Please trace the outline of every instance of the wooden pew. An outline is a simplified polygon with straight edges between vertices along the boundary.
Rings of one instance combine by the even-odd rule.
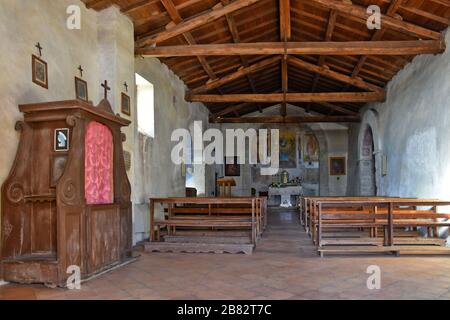
[[[450,201],[445,201],[429,199],[374,198],[369,199],[341,198],[313,200],[317,216],[317,230],[314,234],[315,242],[321,255],[325,253],[350,252],[392,252],[399,254],[403,252],[410,253],[450,253],[450,248],[444,247],[444,240],[438,238],[437,227],[450,227],[450,213],[436,213],[437,206],[450,206]],[[327,230],[337,229],[359,229],[368,231],[368,236],[342,239],[335,237],[325,237]],[[409,238],[396,236],[396,232],[410,228],[417,228],[424,227],[429,237],[413,237]],[[382,237],[372,230],[376,229],[382,229]],[[431,207],[431,209],[418,209],[418,207]]]
[[[250,230],[252,242],[255,246],[267,223],[266,213],[267,200],[263,197],[236,197],[234,198],[154,198],[150,199],[150,230],[156,230],[156,234],[151,231],[151,241],[160,241],[161,228],[166,227],[169,235],[175,234],[177,228],[189,229],[194,230],[198,229],[219,230]],[[160,203],[167,208],[164,209],[167,214],[163,219],[155,219],[154,213],[155,203]]]
[[[304,197],[300,199],[300,220],[306,231],[312,238],[315,243],[315,235],[317,227],[317,216],[316,212],[317,206],[317,201],[324,201],[328,200],[337,201],[359,200],[368,200],[375,199],[379,200],[388,199],[392,199],[385,197]]]

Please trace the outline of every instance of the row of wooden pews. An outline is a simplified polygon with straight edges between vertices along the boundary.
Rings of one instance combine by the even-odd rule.
[[[399,198],[391,197],[303,197],[299,199],[300,221],[316,246],[321,256],[327,253],[380,253],[385,252],[398,254],[450,254],[450,248],[446,247],[446,241],[438,235],[441,228],[450,226],[450,201],[431,199]]]
[[[145,247],[149,251],[196,252],[223,252],[234,253],[243,252],[248,254],[252,252],[267,224],[267,201],[265,197],[235,197],[231,198],[150,198],[150,220],[151,240]],[[159,215],[156,214],[155,208],[159,204]]]

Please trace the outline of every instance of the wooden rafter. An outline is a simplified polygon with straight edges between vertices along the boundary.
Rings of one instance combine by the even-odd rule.
[[[148,6],[152,4],[158,3],[161,0],[143,0],[138,2],[137,2],[122,8],[121,11],[122,12],[126,14],[129,14],[139,10],[144,7]]]
[[[337,105],[325,102],[320,102],[316,103],[326,108],[330,109],[330,111],[337,111],[344,114],[349,115],[355,116],[359,114],[359,113],[348,109],[343,107],[337,106]]]
[[[369,102],[385,101],[385,94],[381,92],[333,92],[331,93],[289,93],[285,94],[281,93],[263,94],[239,94],[217,95],[196,95],[186,94],[186,100],[192,102],[219,103],[237,103],[241,102],[258,103],[278,103],[283,102],[285,98],[287,102],[362,102],[360,103]]]
[[[147,45],[154,45],[161,42],[176,36],[190,31],[207,23],[211,22],[220,18],[235,11],[253,4],[262,0],[236,0],[236,1],[226,6],[220,7],[214,9],[178,24],[175,26],[167,26],[167,29],[155,35],[147,36],[142,38],[137,41],[137,45],[141,47]]]
[[[309,123],[328,122],[332,122],[336,123],[341,122],[359,122],[361,121],[360,117],[354,116],[284,116],[273,116],[267,117],[260,116],[256,117],[241,117],[233,118],[229,117],[225,118],[219,118],[211,119],[212,122],[223,123],[270,123],[274,124],[281,123]]]
[[[218,112],[214,113],[213,118],[222,117],[230,113],[232,113],[237,112],[250,105],[249,103],[242,103],[237,105],[231,106],[224,108]]]
[[[160,0],[170,17],[173,22],[177,24],[181,23],[183,20],[175,6],[171,0]],[[207,74],[209,78],[213,80],[217,78],[217,77],[209,64],[204,57],[200,56],[196,56],[199,62]],[[195,45],[196,41],[190,32],[184,32],[183,36],[189,45]]]
[[[382,22],[382,26],[421,38],[428,39],[435,39],[435,40],[440,38],[440,33],[417,25],[394,18],[388,15],[382,14],[381,17]],[[310,4],[318,4],[327,8],[336,10],[345,14],[350,15],[357,17],[361,19],[365,22],[370,15],[367,12],[367,8],[357,5],[346,2],[335,0],[310,0]]]
[[[387,16],[393,17],[400,6],[402,2],[402,0],[393,0],[390,5],[386,13]],[[352,73],[352,77],[357,77],[359,73],[362,69],[368,57],[367,55],[363,55],[365,56],[361,56]],[[384,35],[386,31],[386,29],[380,29],[375,32],[371,38],[371,41],[377,41],[381,40]]]
[[[337,11],[331,8],[326,32],[324,39],[324,41],[331,41],[333,32],[334,31],[337,15]],[[315,92],[316,87],[320,77],[320,74],[316,74],[313,80],[311,88],[311,92]],[[326,58],[326,56],[322,55],[319,57],[318,64],[319,68],[320,67],[324,65]]]
[[[220,56],[243,55],[278,55],[282,54],[299,55],[332,55],[336,56],[341,55],[404,55],[408,56],[422,54],[442,53],[445,49],[445,43],[443,39],[438,40],[389,41],[362,41],[340,42],[290,42],[286,44],[277,42],[268,42],[228,44],[210,44],[179,46],[149,47],[136,50],[136,54],[146,57],[170,57],[193,56]]]
[[[261,61],[247,67],[243,67],[232,73],[228,75],[213,81],[209,81],[203,85],[192,90],[191,93],[195,94],[208,91],[219,87],[230,82],[242,77],[263,69],[277,62],[281,59],[280,56],[273,56]]]
[[[225,15],[230,33],[231,33],[233,40],[234,43],[240,43],[240,38],[236,23],[232,13]],[[250,74],[246,74],[246,77],[248,81],[253,93],[257,93],[257,91],[256,86],[252,77]],[[244,67],[248,67],[249,66],[248,59],[244,56],[240,56],[241,62]],[[222,5],[229,5],[229,0],[221,0]],[[257,106],[260,112],[262,112],[262,108],[258,103]]]
[[[289,56],[288,59],[288,63],[300,68],[320,75],[349,84],[362,89],[377,92],[384,92],[383,89],[375,85],[368,83],[363,80],[359,78],[353,78],[339,73],[331,70],[329,68],[312,64],[295,57]]]

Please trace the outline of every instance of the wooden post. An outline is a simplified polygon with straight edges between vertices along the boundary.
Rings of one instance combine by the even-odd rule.
[[[256,200],[252,199],[252,241],[255,246],[256,246],[256,237],[255,220],[255,201]]]
[[[318,247],[321,248],[322,246],[322,230],[321,221],[322,205],[323,204],[319,203],[318,208],[318,229],[317,234],[318,238],[317,239]]]
[[[156,240],[154,238],[154,202],[151,198],[150,200],[150,205],[149,203],[150,211],[150,240],[152,241]]]
[[[389,203],[388,216],[388,246],[393,246],[394,244],[394,233],[393,216],[394,206],[392,202]]]

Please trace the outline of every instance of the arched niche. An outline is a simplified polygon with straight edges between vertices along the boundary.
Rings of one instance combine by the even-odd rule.
[[[358,190],[360,195],[367,196],[374,196],[380,194],[380,174],[379,174],[381,167],[381,147],[379,137],[378,111],[370,109],[364,113],[358,137]]]

